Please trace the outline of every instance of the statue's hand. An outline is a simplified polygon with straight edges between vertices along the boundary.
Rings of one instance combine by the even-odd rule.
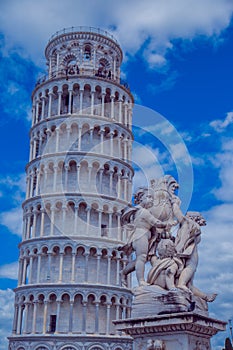
[[[157,219],[155,222],[156,227],[162,228],[166,228],[167,224],[162,222],[163,221],[161,221]]]

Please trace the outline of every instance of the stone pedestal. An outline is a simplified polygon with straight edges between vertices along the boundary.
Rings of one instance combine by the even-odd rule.
[[[210,340],[213,335],[220,331],[224,331],[226,323],[212,318],[191,312],[181,312],[179,313],[173,313],[140,318],[133,318],[114,322],[116,325],[117,329],[134,338],[134,350],[211,350]]]

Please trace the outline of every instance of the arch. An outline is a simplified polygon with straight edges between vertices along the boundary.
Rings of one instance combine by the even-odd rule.
[[[94,345],[90,346],[87,350],[104,350],[104,348],[102,346],[98,345]]]
[[[69,317],[66,316],[69,315],[70,309],[70,295],[67,293],[63,293],[63,294],[61,297],[60,313],[59,324],[59,328],[62,329],[63,332],[66,333],[69,331]]]
[[[64,248],[63,265],[63,275],[62,273],[63,278],[63,282],[70,282],[71,278],[71,274],[72,258],[72,254],[73,250],[72,246],[68,245]]]
[[[95,316],[96,308],[95,304],[96,300],[96,296],[92,293],[90,293],[87,297],[86,315],[86,332],[90,334],[94,334],[95,332]]]
[[[86,43],[84,44],[83,53],[83,57],[84,61],[89,61],[91,60],[92,52],[92,45],[90,43]]]

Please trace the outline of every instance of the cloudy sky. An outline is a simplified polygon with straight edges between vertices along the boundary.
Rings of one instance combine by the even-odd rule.
[[[206,292],[218,292],[218,298],[210,306],[210,316],[227,321],[233,317],[233,178],[233,20],[233,0],[120,0],[116,1],[92,0],[41,1],[27,0],[1,0],[0,5],[0,73],[1,77],[0,98],[0,143],[1,157],[0,180],[0,313],[0,350],[6,349],[5,336],[10,334],[13,312],[13,290],[16,285],[18,250],[16,245],[20,242],[22,213],[21,204],[24,199],[25,183],[24,169],[28,160],[31,101],[30,96],[37,78],[45,71],[44,48],[50,36],[60,29],[73,26],[87,25],[109,30],[119,40],[124,52],[124,61],[122,67],[122,77],[127,80],[135,97],[134,131],[135,135],[134,160],[136,173],[134,188],[143,183],[146,177],[151,178],[166,173],[171,173],[179,179],[182,210],[200,210],[207,220],[199,250],[199,267],[196,276],[195,284]],[[224,344],[224,338],[230,334],[228,330],[214,337],[212,349],[221,350]]]

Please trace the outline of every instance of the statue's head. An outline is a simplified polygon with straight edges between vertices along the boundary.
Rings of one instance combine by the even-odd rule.
[[[175,247],[175,243],[170,239],[162,239],[159,243],[157,247],[157,251],[160,259],[166,258],[170,257],[169,258],[174,256],[176,252]]]
[[[147,188],[140,188],[134,195],[134,203],[137,204],[141,205],[142,207],[149,208],[153,206],[153,191]]]
[[[173,176],[169,175],[165,175],[164,177],[164,181],[166,184],[167,189],[169,193],[173,194],[179,187],[179,185],[176,180],[175,180]]]
[[[186,216],[190,219],[194,221],[200,226],[204,226],[206,225],[206,221],[200,212],[194,211],[188,211],[186,214]]]

